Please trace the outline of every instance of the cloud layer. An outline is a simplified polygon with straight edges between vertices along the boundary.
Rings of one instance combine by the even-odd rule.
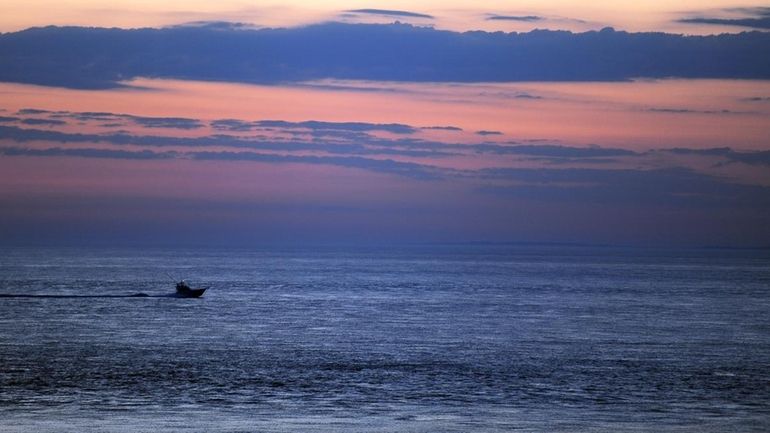
[[[345,11],[348,13],[359,14],[376,15],[390,17],[418,18],[432,19],[435,18],[431,15],[421,13],[417,13],[408,11],[396,10],[374,9],[357,9]]]
[[[736,12],[749,16],[741,17],[725,17],[703,16],[684,18],[677,20],[682,23],[697,24],[719,25],[724,26],[733,26],[760,29],[770,29],[770,7],[759,7],[755,8],[747,8],[729,9],[725,12],[735,13]]]
[[[725,176],[721,169],[738,164],[744,167],[770,167],[770,151],[736,151],[730,148],[693,149],[683,147],[642,151],[605,147],[576,147],[550,143],[523,144],[507,141],[502,133],[495,131],[479,131],[474,134],[500,138],[497,142],[460,143],[447,138],[440,140],[424,135],[439,131],[444,134],[461,134],[462,129],[452,126],[422,128],[416,125],[345,122],[221,119],[209,121],[201,119],[138,116],[119,113],[53,111],[28,108],[4,117],[0,130],[0,155],[7,157],[70,157],[121,160],[178,160],[296,164],[356,169],[419,181],[461,183],[483,195],[562,203],[566,202],[603,204],[725,208],[770,209],[770,187]],[[195,136],[178,136],[180,130],[187,131],[191,126],[201,133]],[[80,129],[98,129],[102,132],[73,132],[66,129],[74,124]],[[132,132],[120,129],[131,125]]]
[[[327,78],[371,80],[457,82],[506,81],[580,81],[625,80],[638,77],[747,78],[770,78],[770,34],[759,32],[710,36],[687,36],[659,33],[630,33],[605,29],[599,32],[535,31],[524,33],[451,32],[402,24],[354,24],[328,23],[296,28],[274,29],[253,29],[220,24],[215,26],[186,26],[157,29],[118,29],[63,27],[36,28],[0,35],[0,80],[77,88],[109,88],[136,77],[174,78],[254,83],[295,82]]]

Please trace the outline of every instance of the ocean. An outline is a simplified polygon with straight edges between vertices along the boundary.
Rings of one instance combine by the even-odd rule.
[[[345,247],[226,249],[3,248],[0,257],[0,432],[511,432],[762,432],[770,430],[770,250],[667,250],[547,245],[435,245],[373,248]],[[195,286],[210,286],[201,299],[172,298],[173,280],[183,278]],[[140,292],[148,297],[126,297]]]

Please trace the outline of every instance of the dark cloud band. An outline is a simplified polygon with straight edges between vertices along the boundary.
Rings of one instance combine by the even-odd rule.
[[[527,33],[452,32],[401,24],[387,25],[326,23],[304,27],[283,29],[249,29],[222,27],[174,27],[159,29],[118,29],[63,27],[36,28],[0,35],[0,80],[77,88],[104,88],[120,86],[125,80],[138,77],[172,78],[254,83],[294,83],[324,78],[423,82],[540,81],[595,81],[626,80],[639,77],[726,78],[770,78],[770,34],[758,32],[695,37],[660,33],[630,33],[608,29],[583,33],[538,30]]]
[[[433,19],[434,17],[431,15],[399,10],[373,9],[356,9],[345,11],[348,13],[361,14],[376,15],[392,17],[415,18]]]

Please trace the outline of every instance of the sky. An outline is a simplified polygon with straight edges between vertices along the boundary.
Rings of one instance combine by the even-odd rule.
[[[674,33],[701,34],[728,31],[739,31],[744,27],[726,23],[719,26],[698,22],[680,22],[680,20],[709,18],[724,19],[753,18],[766,12],[767,2],[754,0],[681,0],[674,2],[663,0],[632,1],[628,0],[597,0],[589,3],[577,0],[489,0],[482,3],[465,0],[389,0],[269,1],[222,0],[215,2],[204,0],[167,0],[162,2],[142,0],[74,0],[65,2],[54,0],[5,0],[0,7],[0,31],[16,31],[35,26],[68,25],[130,28],[168,26],[185,22],[208,21],[242,22],[260,26],[279,27],[305,25],[326,21],[367,22],[391,22],[395,20],[453,30],[526,31],[537,28],[580,30],[598,29],[608,26],[631,31],[662,31]]]
[[[715,1],[583,2],[559,1],[487,1],[483,8],[469,1],[309,2],[82,2],[8,1],[0,5],[0,140],[0,244],[132,244],[239,245],[326,243],[540,242],[679,247],[719,246],[762,247],[770,245],[770,10],[759,2]]]

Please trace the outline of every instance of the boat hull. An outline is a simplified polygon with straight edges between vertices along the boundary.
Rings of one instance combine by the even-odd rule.
[[[207,288],[202,288],[198,289],[195,289],[177,290],[177,296],[179,297],[190,298],[197,298],[202,296],[206,289]]]

